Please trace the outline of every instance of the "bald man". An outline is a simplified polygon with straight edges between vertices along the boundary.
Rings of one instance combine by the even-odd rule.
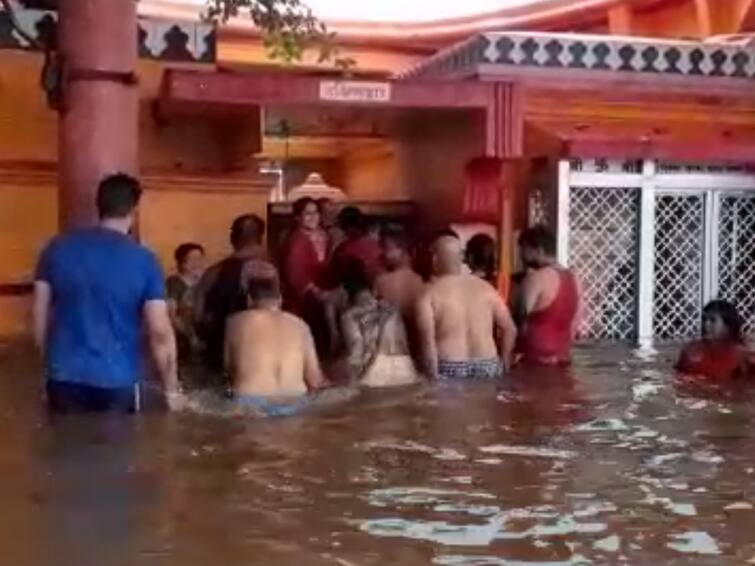
[[[462,244],[459,239],[448,236],[440,236],[433,245],[433,266],[435,278],[420,298],[417,308],[417,320],[423,354],[423,364],[429,376],[447,378],[499,378],[509,366],[516,338],[516,328],[505,304],[499,294],[490,284],[476,276],[464,273]]]

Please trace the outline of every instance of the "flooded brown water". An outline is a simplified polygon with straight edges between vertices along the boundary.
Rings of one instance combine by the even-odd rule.
[[[364,395],[296,417],[268,420],[190,414],[168,415],[155,412],[132,418],[102,420],[87,417],[49,423],[42,410],[38,371],[27,348],[9,344],[0,349],[0,563],[11,565],[79,566],[340,565],[439,565],[736,564],[755,563],[755,440],[753,395],[746,391],[723,397],[681,395],[674,387],[669,354],[645,360],[624,349],[580,351],[570,379],[530,371],[508,378],[502,387],[479,382]]]

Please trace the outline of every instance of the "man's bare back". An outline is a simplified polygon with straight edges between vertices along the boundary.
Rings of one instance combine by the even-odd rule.
[[[452,274],[439,277],[429,285],[418,305],[418,321],[422,338],[426,362],[430,367],[429,371],[437,373],[437,362],[469,362],[501,359],[507,368],[515,340],[516,330],[507,308],[497,291],[488,283],[473,275]],[[496,344],[495,328],[500,332],[499,345]]]
[[[413,318],[417,302],[419,298],[424,290],[424,283],[421,277],[409,267],[404,267],[392,271],[381,274],[377,279],[375,285],[377,294],[381,299],[395,307],[407,318]]]
[[[315,351],[314,342],[309,329],[303,321],[292,315],[273,308],[261,308],[240,313],[229,319],[226,340],[226,366],[232,375],[235,395],[244,396],[281,397],[302,395],[321,386],[324,382]]]
[[[523,283],[524,300],[528,313],[538,312],[546,309],[551,306],[558,294],[560,289],[560,275],[558,270],[552,266],[548,266],[538,269],[532,269],[528,271]]]

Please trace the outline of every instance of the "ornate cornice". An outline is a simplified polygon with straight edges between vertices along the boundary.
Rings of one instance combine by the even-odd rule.
[[[138,43],[140,57],[153,60],[198,63],[214,63],[216,56],[216,33],[212,25],[197,20],[165,19],[140,16],[138,24],[138,28],[135,34]],[[19,8],[16,13],[17,20],[26,33],[42,44],[47,44],[46,38],[55,36],[57,25],[57,11],[32,8]],[[14,49],[27,50],[35,48],[14,29],[7,14],[0,8],[0,49]]]
[[[446,78],[477,75],[498,70],[535,69],[555,71],[586,71],[604,74],[639,75],[659,77],[668,76],[699,78],[752,80],[755,76],[755,45],[747,42],[717,43],[631,38],[592,35],[514,32],[510,33],[491,32],[480,34],[439,53],[401,74],[401,78]]]

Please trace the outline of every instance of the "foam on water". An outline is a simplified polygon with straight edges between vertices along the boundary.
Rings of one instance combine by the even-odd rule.
[[[657,394],[663,387],[661,383],[641,382],[634,385],[632,389],[633,399],[636,402],[641,402]]]
[[[705,555],[720,555],[721,552],[715,539],[704,531],[692,531],[669,536],[676,541],[667,543],[667,547],[682,553]]]
[[[487,465],[498,465],[503,463],[503,460],[499,458],[485,458],[481,459],[476,459],[475,462]]]
[[[576,453],[572,451],[552,449],[546,447],[524,446],[502,445],[491,445],[487,446],[479,447],[479,451],[488,454],[499,455],[522,456],[542,458],[569,459],[576,457]]]
[[[576,432],[619,432],[628,431],[629,428],[623,420],[618,418],[608,418],[595,420],[579,425],[572,428]]]
[[[493,556],[474,556],[452,555],[442,555],[434,558],[432,563],[443,566],[576,566],[590,563],[579,559],[582,557],[577,557],[577,562],[573,559],[568,561],[528,561],[510,560]]]
[[[398,442],[386,439],[368,442],[356,446],[365,450],[391,450],[421,453],[429,455],[435,459],[446,461],[462,461],[467,459],[467,456],[452,448],[435,448],[419,442],[411,441]]]
[[[730,511],[735,510],[753,510],[753,504],[748,502],[742,501],[743,502],[738,502],[730,504],[724,507],[724,510]]]
[[[374,490],[370,491],[366,498],[370,505],[381,507],[386,507],[392,504],[412,504],[445,503],[450,499],[461,498],[494,500],[496,497],[491,494],[480,492],[465,492],[460,490],[427,488],[423,487],[398,487],[396,488],[390,488]]]
[[[701,450],[693,453],[691,458],[696,462],[706,464],[712,464],[716,465],[724,462],[724,458],[721,456],[711,451],[707,450]]]
[[[611,535],[611,536],[598,540],[593,543],[593,547],[594,549],[612,553],[618,552],[620,548],[621,540],[617,535]]]
[[[401,518],[389,518],[363,521],[358,524],[361,531],[380,537],[398,537],[433,542],[449,546],[487,546],[495,540],[495,536],[505,520],[503,514],[496,514],[481,524],[456,525],[443,521],[430,521],[426,522],[412,521]]]

